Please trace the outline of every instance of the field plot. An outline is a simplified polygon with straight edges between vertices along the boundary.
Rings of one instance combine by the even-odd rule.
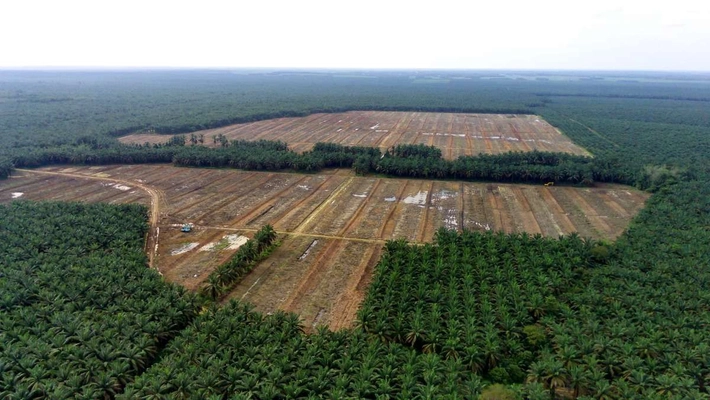
[[[257,140],[261,139],[285,141],[294,151],[308,151],[316,142],[330,142],[351,145],[379,147],[383,150],[397,144],[420,144],[433,145],[441,148],[445,158],[453,159],[463,155],[474,155],[482,153],[495,154],[511,151],[528,151],[537,150],[589,155],[587,151],[575,144],[539,116],[527,115],[398,112],[360,111],[332,114],[316,114],[300,118],[283,118],[236,125],[196,132],[205,136],[205,145],[215,146],[212,137],[221,133],[229,139]],[[123,143],[167,142],[170,135],[136,134],[120,138]]]
[[[106,202],[139,202],[153,207],[155,248],[152,265],[168,279],[192,289],[196,289],[215,267],[226,260],[261,226],[271,223],[280,235],[283,244],[270,257],[255,268],[227,297],[250,301],[261,311],[270,312],[280,309],[298,312],[309,330],[322,323],[333,328],[349,326],[366,291],[372,271],[385,240],[403,237],[413,242],[429,242],[438,228],[526,232],[554,237],[575,231],[586,237],[612,239],[622,233],[630,220],[642,207],[648,195],[625,186],[603,185],[593,188],[555,187],[355,177],[336,173],[311,175],[183,168],[164,165],[131,165],[75,168],[54,167],[31,171],[20,171],[10,179],[0,182],[0,203],[19,199]],[[184,223],[195,224],[192,233],[182,233],[179,227]]]

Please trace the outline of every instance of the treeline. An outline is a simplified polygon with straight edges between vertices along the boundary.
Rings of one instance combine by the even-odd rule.
[[[184,141],[174,140],[167,144],[99,147],[85,144],[44,149],[40,148],[19,152],[13,158],[14,167],[22,168],[56,164],[97,164],[172,163],[177,166],[192,167],[233,168],[262,171],[291,170],[305,172],[317,172],[325,168],[353,168],[357,174],[375,173],[397,177],[495,181],[499,182],[556,183],[591,185],[595,182],[612,182],[630,184],[642,182],[641,171],[630,168],[614,157],[603,156],[594,158],[561,153],[539,152],[513,152],[495,155],[462,156],[455,160],[442,159],[440,149],[423,145],[398,145],[381,154],[379,148],[363,147],[351,147],[330,143],[317,143],[312,150],[300,154],[290,150],[286,143],[262,140],[256,141],[232,141],[220,148],[209,148],[202,146],[184,146]]]
[[[636,182],[636,172],[626,168],[620,163],[608,158],[593,158],[562,153],[540,152],[512,152],[494,155],[482,154],[475,156],[462,156],[454,160],[447,160],[430,156],[422,156],[398,157],[396,147],[394,152],[389,152],[380,159],[376,160],[368,168],[363,168],[357,172],[365,173],[372,171],[390,176],[421,178],[454,179],[463,180],[480,180],[501,182],[556,183],[591,185],[595,182],[613,182],[631,184]]]
[[[266,225],[256,232],[253,238],[244,243],[230,259],[216,268],[208,277],[200,289],[200,294],[211,301],[216,301],[233,287],[256,266],[259,260],[265,257],[273,248],[276,238],[276,233],[271,225]]]
[[[0,156],[0,179],[4,179],[8,177],[12,172],[14,170],[14,166],[12,160],[7,158],[1,158]]]
[[[710,97],[681,96],[677,95],[650,95],[636,94],[638,95],[628,94],[608,93],[602,94],[596,93],[562,93],[542,92],[538,92],[534,94],[543,97],[577,97],[600,98],[637,99],[660,100],[672,100],[687,101],[710,102]]]

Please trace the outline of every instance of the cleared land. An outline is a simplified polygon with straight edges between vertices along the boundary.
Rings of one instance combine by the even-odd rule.
[[[612,239],[622,233],[629,221],[642,207],[648,195],[625,186],[603,185],[593,188],[554,187],[355,177],[335,171],[316,175],[180,168],[164,165],[134,165],[70,168],[59,167],[38,169],[64,175],[51,175],[22,171],[0,184],[0,203],[21,199],[152,204],[157,214],[153,234],[158,243],[153,265],[168,279],[194,290],[214,268],[233,254],[239,242],[265,224],[272,224],[281,235],[283,243],[272,256],[256,267],[228,297],[253,302],[259,310],[269,312],[280,309],[298,312],[309,329],[321,323],[334,328],[349,326],[363,297],[384,241],[402,237],[414,242],[431,242],[435,230],[442,226],[454,229],[493,230],[536,233],[553,237],[572,232],[588,237]],[[195,223],[193,233],[180,233],[180,223]]]
[[[474,155],[482,153],[495,154],[511,151],[530,151],[534,150],[589,155],[587,151],[575,144],[539,116],[524,115],[402,112],[359,111],[333,114],[315,114],[300,118],[283,118],[229,126],[220,128],[195,132],[204,135],[205,145],[214,146],[213,136],[223,134],[229,139],[256,140],[263,139],[284,141],[295,151],[308,151],[316,142],[333,142],[345,145],[372,146],[384,150],[397,144],[419,144],[434,145],[441,149],[445,158],[453,159],[463,155]],[[123,143],[162,143],[169,139],[171,135],[135,134],[120,138]]]

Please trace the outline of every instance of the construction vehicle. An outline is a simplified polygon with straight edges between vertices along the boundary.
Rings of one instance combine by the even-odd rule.
[[[181,230],[183,232],[190,232],[192,229],[192,224],[188,223],[182,225]]]
[[[554,184],[554,182],[548,182],[543,185],[545,186],[553,186]]]

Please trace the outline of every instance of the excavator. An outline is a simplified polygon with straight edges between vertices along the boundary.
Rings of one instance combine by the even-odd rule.
[[[186,233],[191,231],[192,229],[192,224],[188,223],[182,224],[181,231]]]

